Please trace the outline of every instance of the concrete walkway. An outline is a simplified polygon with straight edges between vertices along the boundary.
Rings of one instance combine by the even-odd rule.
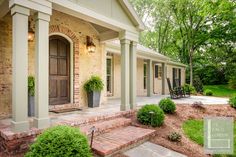
[[[149,142],[145,142],[145,143],[127,151],[124,154],[129,157],[188,157],[184,155],[179,153],[166,148],[159,145],[157,145],[153,143]]]

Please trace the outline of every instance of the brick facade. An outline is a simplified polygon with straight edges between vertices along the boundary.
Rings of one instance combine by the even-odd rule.
[[[50,23],[49,34],[62,34],[70,39],[73,43],[73,80],[74,84],[73,89],[74,104],[57,105],[57,107],[87,107],[87,100],[86,93],[83,88],[83,84],[88,80],[91,75],[98,75],[102,77],[105,83],[105,59],[106,55],[104,49],[104,45],[100,43],[98,36],[98,32],[87,22],[81,19],[53,10],[53,13],[51,17]],[[12,98],[12,32],[12,18],[9,12],[5,17],[0,20],[0,86],[0,119],[9,117],[11,116]],[[29,75],[35,75],[35,41],[33,41],[28,43],[29,48],[28,59],[28,69]],[[88,53],[86,46],[86,36],[92,37],[94,42],[96,46],[96,53]],[[31,21],[31,28],[35,30],[34,16],[30,16],[28,21]],[[101,103],[105,100],[104,93],[102,91]],[[49,106],[49,108],[53,108],[56,106]]]

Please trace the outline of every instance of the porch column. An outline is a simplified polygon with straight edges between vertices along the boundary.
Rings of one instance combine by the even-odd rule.
[[[36,52],[35,57],[36,63],[35,65],[36,69],[35,90],[35,111],[34,126],[41,129],[44,128],[49,127],[50,123],[48,114],[49,110],[49,81],[49,27],[50,15],[39,12],[37,12],[35,17],[36,21],[36,26],[35,51]]]
[[[129,92],[130,87],[129,80],[130,82],[129,75],[129,61],[130,63],[129,56],[130,58],[129,53],[130,46],[129,48],[130,41],[126,39],[122,39],[120,40],[121,46],[121,104],[120,109],[121,111],[125,111],[130,109],[130,90]]]
[[[166,85],[165,87],[166,83],[167,74],[166,67],[166,63],[162,63],[162,95],[165,95],[165,91]]]
[[[29,129],[28,112],[28,57],[28,17],[31,11],[27,8],[16,5],[15,5],[11,8],[12,20],[12,39],[13,37],[12,46],[12,54],[13,52],[12,61],[13,59],[12,66],[12,119],[11,123],[12,125],[12,130],[15,132],[20,132],[25,131]]]
[[[150,60],[147,60],[147,96],[149,97],[153,95],[153,69],[152,60],[148,59]]]
[[[130,107],[131,109],[135,109],[136,107],[136,81],[137,65],[137,57],[136,53],[137,49],[137,42],[133,41],[132,41],[130,45]]]

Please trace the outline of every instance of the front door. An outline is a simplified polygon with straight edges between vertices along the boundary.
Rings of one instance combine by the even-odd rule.
[[[70,46],[69,42],[65,39],[61,37],[57,36],[52,36],[51,38],[50,36],[49,49],[49,101],[50,105],[54,105],[65,104],[70,102],[70,72],[69,68],[70,62]]]

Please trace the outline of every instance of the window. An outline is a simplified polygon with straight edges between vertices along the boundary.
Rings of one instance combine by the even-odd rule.
[[[144,68],[143,66],[144,70],[144,82],[143,83],[144,89],[147,89],[147,65],[148,64],[144,63]]]
[[[177,68],[173,68],[173,87],[177,87],[181,86],[181,69]]]
[[[112,71],[113,67],[112,64],[113,66],[112,61],[112,56],[108,56],[106,61],[108,61],[106,63],[107,67],[106,71],[107,77],[107,95],[110,96],[112,95]]]
[[[162,77],[162,67],[158,65],[155,65],[155,70],[154,68],[155,72],[155,78],[161,79]]]

